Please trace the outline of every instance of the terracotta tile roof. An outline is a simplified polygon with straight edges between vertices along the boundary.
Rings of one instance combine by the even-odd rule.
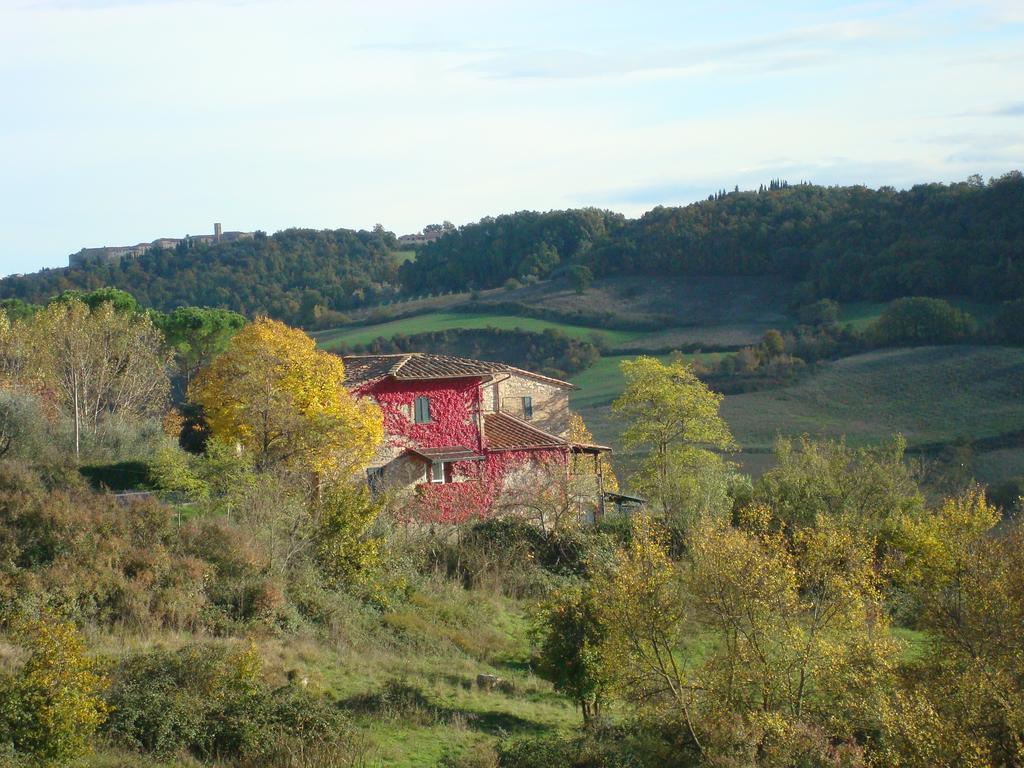
[[[484,414],[484,432],[488,450],[496,451],[547,448],[569,448],[570,444],[565,440],[555,435],[540,430],[505,413],[496,412]]]
[[[349,386],[360,386],[390,376],[398,380],[420,380],[482,377],[500,373],[516,373],[565,388],[576,388],[570,383],[500,363],[436,354],[420,352],[379,355],[352,355],[343,357],[346,371],[346,381]]]
[[[353,387],[387,376],[392,367],[404,359],[405,355],[379,355],[375,356],[352,356],[343,358],[346,383]]]
[[[473,450],[462,446],[455,446],[453,447],[427,448],[409,448],[408,452],[419,456],[429,461],[468,461],[483,460],[485,457]]]

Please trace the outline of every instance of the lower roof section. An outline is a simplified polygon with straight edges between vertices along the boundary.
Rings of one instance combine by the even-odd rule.
[[[502,412],[484,413],[484,431],[488,449],[494,451],[540,449],[570,449],[570,443],[559,436],[540,430],[520,420]]]
[[[409,448],[409,452],[431,462],[444,461],[470,461],[483,460],[485,457],[473,450],[462,446],[452,446],[450,447],[422,448]]]

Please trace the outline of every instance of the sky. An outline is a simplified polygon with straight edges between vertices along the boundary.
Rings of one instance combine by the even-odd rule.
[[[516,210],[598,206],[635,216],[654,206],[691,203],[721,188],[755,188],[775,177],[823,184],[910,185],[1024,169],[1024,0],[946,0],[885,2],[682,0],[662,2],[431,0],[0,0],[0,275],[67,265],[67,255],[85,246],[118,245],[209,232],[216,220],[226,229],[276,231],[292,227],[371,229],[377,222],[400,235],[446,219],[458,224]]]

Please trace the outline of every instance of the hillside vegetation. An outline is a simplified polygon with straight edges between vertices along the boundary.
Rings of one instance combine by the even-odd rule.
[[[0,279],[0,298],[16,298],[39,304],[66,290],[90,290],[110,286],[131,292],[143,305],[164,311],[189,305],[225,308],[253,317],[262,313],[300,325],[334,324],[342,320],[339,311],[391,298],[398,290],[395,284],[399,261],[394,251],[395,235],[381,231],[326,230],[322,231],[291,229],[268,236],[259,232],[254,239],[190,247],[182,245],[173,250],[153,250],[141,256],[112,264],[92,263],[76,267],[44,270],[36,274]]]
[[[136,293],[143,304],[164,310],[187,304],[226,308],[252,316],[263,312],[309,328],[345,323],[344,313],[400,298],[494,288],[511,280],[522,283],[568,274],[584,267],[594,276],[774,276],[799,285],[794,300],[803,304],[825,296],[843,301],[879,301],[907,295],[966,296],[988,301],[1024,297],[1024,269],[1019,265],[1024,242],[1024,177],[1015,171],[986,184],[977,176],[963,183],[918,185],[909,190],[774,184],[756,191],[728,193],[684,207],[658,207],[637,219],[595,209],[517,213],[491,217],[461,227],[422,247],[415,255],[396,251],[396,237],[379,226],[373,232],[290,230],[250,240],[151,253],[113,265],[93,264],[0,280],[0,298],[18,298],[37,303],[65,290],[113,286]]]
[[[581,375],[611,380],[591,406],[612,405],[634,466],[624,481],[650,499],[645,508],[620,511],[609,505],[589,523],[576,500],[594,463],[544,459],[528,466],[535,483],[507,487],[455,524],[438,523],[424,491],[369,493],[364,469],[385,438],[381,405],[346,390],[344,364],[301,331],[265,317],[249,322],[230,312],[188,307],[166,315],[142,308],[126,293],[111,289],[63,295],[41,307],[10,305],[0,313],[0,760],[4,768],[361,768],[391,766],[458,768],[723,768],[979,765],[1016,768],[1021,745],[1024,539],[1016,496],[994,505],[967,475],[949,473],[942,490],[925,493],[898,437],[883,433],[883,421],[910,411],[910,386],[941,399],[929,376],[954,376],[945,403],[959,411],[970,398],[1000,402],[982,428],[998,442],[998,421],[1019,425],[1021,351],[1016,348],[947,346],[869,352],[830,362],[788,386],[722,397],[697,376],[737,360],[772,370],[789,366],[783,334],[767,335],[756,349],[695,357],[601,359]],[[877,440],[778,440],[772,469],[753,479],[725,459],[736,446],[730,401],[790,390],[802,409],[835,400],[856,412],[858,391],[878,402]],[[108,482],[132,469],[134,493],[112,493]],[[919,440],[934,417],[921,405]],[[925,303],[941,322],[957,312]],[[896,361],[908,386],[886,377]],[[576,420],[573,432],[589,443],[586,425]]]
[[[1018,262],[1024,240],[1024,177],[1016,171],[986,184],[979,178],[952,185],[919,185],[901,193],[889,188],[788,186],[725,194],[686,207],[658,207],[633,221],[599,210],[509,214],[467,225],[423,248],[415,261],[402,265],[403,286],[435,291],[499,286],[509,278],[544,278],[573,263],[587,266],[594,275],[779,275],[800,282],[800,299],[883,300],[908,295],[963,295],[986,299],[1011,299],[1024,295],[1024,271]]]

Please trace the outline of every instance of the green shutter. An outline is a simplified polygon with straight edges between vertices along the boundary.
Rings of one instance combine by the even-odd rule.
[[[415,406],[415,419],[416,423],[430,423],[430,415],[429,398],[425,396],[416,397]]]

